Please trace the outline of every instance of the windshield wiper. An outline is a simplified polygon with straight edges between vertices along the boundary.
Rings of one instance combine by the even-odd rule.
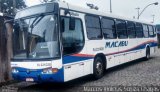
[[[27,54],[26,52],[28,58],[29,56],[30,51],[29,44],[29,43],[31,39],[30,40],[30,35],[32,35],[33,28],[44,18],[44,14],[40,14],[40,15],[36,17],[33,21],[30,26],[31,30],[31,32],[32,33],[28,34],[27,38],[28,36],[27,45]]]
[[[42,14],[40,15],[35,18],[30,26],[31,30],[32,29],[44,18],[44,15]]]

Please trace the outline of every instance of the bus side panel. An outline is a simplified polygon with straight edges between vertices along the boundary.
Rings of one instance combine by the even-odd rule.
[[[107,54],[105,52],[105,45],[106,45],[104,40],[88,40],[87,42],[86,40],[86,45],[87,51],[86,51],[88,55],[90,55],[94,58],[90,61],[92,66],[90,67],[92,67],[91,70],[92,72],[90,73],[93,73],[93,64],[95,56],[99,54],[105,54],[103,55]]]
[[[138,44],[141,44],[141,48],[142,48],[139,53],[138,56],[139,54],[139,58],[145,57],[146,55],[146,47],[149,46],[150,48],[150,52],[151,56],[155,53],[155,49],[157,46],[157,40],[154,38],[139,38],[138,40]]]
[[[151,46],[150,51],[152,57],[156,51],[158,47],[156,46],[158,46],[157,37],[153,37],[155,38],[151,38],[149,39],[154,41],[151,43]]]
[[[119,46],[118,52],[119,50],[119,56],[120,64],[125,63],[129,61],[133,60],[137,58],[137,57],[136,53],[137,55],[136,49],[137,51],[136,47],[137,49],[137,40],[135,39],[119,39],[119,42],[122,42],[122,46]]]
[[[134,60],[138,58],[137,51],[138,50],[137,47],[138,47],[137,40],[136,38],[132,39],[128,39],[128,49],[129,49],[127,53],[126,51],[126,55],[130,57],[131,58],[127,61],[131,61]]]
[[[65,82],[70,80],[78,78],[92,73],[92,65],[93,57],[86,54],[82,54],[84,53],[83,51],[77,54],[74,54],[69,56],[65,56],[64,55],[63,60],[64,66],[63,64],[64,68],[64,80]]]
[[[68,81],[79,77],[83,75],[83,65],[82,65],[79,63],[74,63],[70,64],[65,64],[64,67],[64,81]]]
[[[109,68],[115,66],[119,64],[119,60],[117,55],[115,54],[118,53],[118,47],[111,46],[112,43],[113,45],[113,43],[118,41],[118,39],[108,39],[110,40],[105,40],[105,52],[104,53],[106,54],[107,64],[107,68]],[[109,43],[110,43],[110,44],[109,45]]]
[[[137,53],[137,59],[140,58],[145,57],[146,53],[146,47],[148,43],[148,38],[137,38],[137,46],[138,44]]]

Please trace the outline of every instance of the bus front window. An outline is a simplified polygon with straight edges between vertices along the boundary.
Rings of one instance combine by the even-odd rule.
[[[58,33],[56,24],[57,20],[57,18],[53,15],[42,15],[40,16],[31,18],[23,19],[17,19],[15,22],[13,36],[13,47],[14,59],[37,59],[52,58],[56,58],[60,56],[59,50]]]

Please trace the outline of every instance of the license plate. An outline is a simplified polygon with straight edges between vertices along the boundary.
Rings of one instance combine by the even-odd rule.
[[[29,82],[33,82],[35,80],[32,78],[26,78],[26,81]]]

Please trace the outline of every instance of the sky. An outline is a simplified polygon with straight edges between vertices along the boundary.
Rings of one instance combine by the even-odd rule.
[[[111,0],[112,2],[112,13],[116,15],[125,17],[130,18],[137,18],[138,13],[136,8],[138,7],[140,8],[140,12],[149,4],[157,2],[159,3],[159,5],[152,5],[147,8],[146,9],[142,14],[140,17],[140,21],[141,20],[148,22],[153,22],[153,15],[155,15],[154,22],[156,24],[160,24],[160,4],[160,0]],[[86,3],[91,3],[99,7],[99,11],[110,13],[110,0],[62,0],[72,4],[82,7],[84,7],[89,8],[86,5]],[[34,5],[41,3],[39,1],[41,0],[26,0],[27,5],[31,6]]]

